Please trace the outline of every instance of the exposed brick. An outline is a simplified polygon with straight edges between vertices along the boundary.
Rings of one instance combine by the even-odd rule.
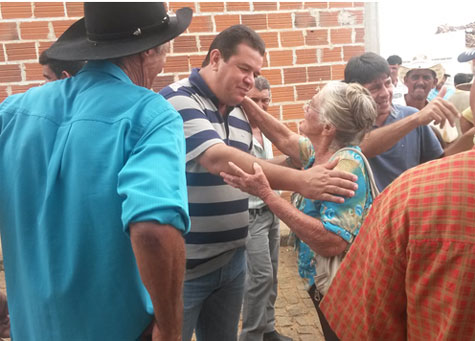
[[[292,23],[292,17],[291,12],[282,12],[278,13],[269,13],[268,16],[268,28],[273,29],[284,29],[293,28]]]
[[[352,57],[358,55],[362,54],[366,51],[365,50],[364,46],[360,45],[358,46],[344,46],[343,48],[344,56],[344,60],[347,61]]]
[[[84,6],[82,2],[66,2],[66,12],[68,17],[83,17],[84,15]]]
[[[305,67],[294,67],[290,68],[287,68],[283,69],[284,79],[284,84],[301,83],[305,83],[307,80],[307,71]]]
[[[170,10],[174,12],[181,8],[188,7],[192,9],[195,14],[196,12],[195,3],[193,2],[170,2],[168,3],[169,7],[169,11]],[[193,21],[195,18],[196,17],[193,17]]]
[[[276,118],[280,120],[281,120],[281,106],[279,105],[271,105],[268,109],[268,113],[275,117]]]
[[[49,17],[64,17],[65,15],[65,9],[63,3],[64,2],[35,2],[34,5],[34,16],[38,18]]]
[[[301,9],[302,7],[302,2],[280,2],[279,4],[279,8],[280,10],[295,9]]]
[[[352,11],[348,11],[356,18],[356,24],[358,25],[362,25],[364,22],[364,11],[362,10],[350,10]]]
[[[215,15],[214,18],[216,26],[216,32],[220,32],[232,25],[240,24],[240,16],[237,14],[228,14],[224,15]]]
[[[213,31],[213,28],[211,16],[207,15],[203,16],[194,16],[190,25],[188,28],[188,32],[194,33],[197,32],[209,32]]]
[[[15,22],[0,22],[0,41],[16,40],[19,38],[18,33],[17,26]]]
[[[26,81],[34,81],[43,80],[43,66],[36,62],[34,63],[24,63],[26,75]]]
[[[300,85],[296,85],[297,99],[295,100],[302,101],[306,101],[310,99],[315,95],[317,86],[318,87],[322,87],[323,85],[324,84],[314,83],[306,83],[308,84]]]
[[[37,58],[36,51],[35,42],[29,42],[27,43],[15,43],[5,44],[6,54],[7,52],[7,58],[9,61],[28,60],[35,59]]]
[[[338,19],[338,18],[340,11],[321,11],[320,14],[320,25],[321,27],[325,27],[340,26]]]
[[[343,80],[344,78],[344,71],[346,64],[335,64],[331,65],[331,79],[334,80]]]
[[[173,53],[174,53],[197,52],[198,50],[196,38],[196,36],[179,36],[173,40]]]
[[[273,11],[277,10],[277,3],[275,2],[265,2],[259,1],[261,2],[253,2],[254,11]]]
[[[289,31],[281,32],[280,35],[280,39],[282,47],[291,47],[300,46],[304,45],[304,38],[302,32],[303,31],[293,30],[294,31]]]
[[[296,28],[302,28],[315,27],[317,26],[316,22],[316,17],[309,12],[298,12],[296,13],[295,14],[295,19],[294,24]]]
[[[202,63],[204,60],[206,56],[205,54],[201,55],[191,55],[189,60],[190,64],[190,68],[197,68],[201,67]]]
[[[269,54],[270,62],[270,66],[273,67],[286,66],[293,65],[293,58],[292,51],[290,50],[284,50],[282,51],[270,51]]]
[[[364,43],[365,39],[365,32],[364,28],[355,28],[355,33],[356,31],[355,38],[355,43]]]
[[[20,65],[14,64],[10,65],[0,65],[0,83],[17,82],[21,81],[21,74]]]
[[[250,10],[250,6],[249,2],[226,2],[226,11],[230,12],[233,11],[248,11]]]
[[[350,28],[342,28],[340,29],[331,29],[330,32],[330,40],[332,44],[348,44],[352,43],[352,29]]]
[[[266,30],[267,28],[267,18],[266,14],[250,14],[248,15],[243,15],[241,16],[241,20],[242,24],[247,26],[255,30]]]
[[[264,69],[266,70],[261,70],[261,75],[266,78],[269,82],[271,86],[271,93],[272,91],[272,87],[275,85],[279,85],[283,84],[282,80],[282,76],[281,69]]]
[[[312,48],[308,49],[302,49],[296,50],[296,64],[312,64],[317,62],[317,59],[316,48]]]
[[[189,73],[181,73],[177,74],[179,80],[181,80],[189,77]]]
[[[52,41],[49,41],[45,42],[39,42],[38,53],[40,54],[45,50],[49,48],[54,42]]]
[[[328,30],[324,29],[319,29],[315,30],[308,30],[306,31],[305,40],[306,45],[328,45]]]
[[[259,33],[259,34],[264,41],[266,46],[266,48],[274,48],[279,47],[279,43],[278,34],[277,32],[261,32],[263,33]]]
[[[200,2],[199,4],[200,12],[224,12],[224,2]]]
[[[174,81],[174,76],[172,75],[158,75],[154,80],[153,84],[152,85],[152,90],[156,92],[160,91],[162,89],[166,86],[173,83]]]
[[[64,31],[72,25],[76,20],[60,20],[58,21],[53,21],[53,26],[54,32],[56,37],[59,38]]]
[[[284,105],[282,106],[283,120],[296,120],[303,119],[304,114],[303,111],[303,104],[299,103],[300,104],[294,104]],[[294,123],[295,126],[292,128],[296,129],[292,131],[297,132],[297,125]],[[288,125],[289,123],[285,124]]]
[[[290,130],[296,133],[298,133],[298,126],[296,122],[287,122],[285,123],[284,123]],[[301,117],[303,120],[303,111],[301,106],[302,113],[302,117]]]
[[[272,99],[273,103],[285,102],[294,101],[294,90],[293,86],[273,86],[271,90],[272,90]]]
[[[48,22],[42,21],[37,21],[33,22],[20,22],[20,35],[23,40],[29,39],[33,40],[44,39],[48,38],[49,31]]]
[[[0,86],[0,103],[3,102],[4,99],[8,97],[7,86]]]
[[[327,81],[331,79],[331,67],[329,66],[313,66],[307,68],[307,78],[309,82],[314,82]]]
[[[322,49],[322,62],[340,62],[342,61],[341,52],[341,47],[336,47],[336,48],[329,49],[331,48],[326,48]]]
[[[43,83],[39,82],[38,83],[34,83],[26,85],[15,85],[11,86],[12,94],[23,93],[30,89],[30,88],[41,85]]]
[[[32,7],[30,2],[1,2],[2,19],[7,19],[30,18],[32,17]]]
[[[200,44],[200,49],[198,49],[202,52],[206,52],[208,51],[210,46],[216,35],[214,34],[212,35],[201,35],[199,36]]]
[[[188,72],[189,69],[188,56],[168,56],[167,59],[164,69],[164,73],[184,72]]]
[[[352,7],[353,5],[353,3],[351,2],[329,2],[329,8],[339,8]]]
[[[4,46],[4,44],[0,44],[0,62],[5,62]]]
[[[328,3],[326,2],[305,2],[303,7],[306,8],[320,8],[318,9],[324,8],[328,8]]]
[[[365,3],[363,2],[353,2],[353,7],[363,7]]]

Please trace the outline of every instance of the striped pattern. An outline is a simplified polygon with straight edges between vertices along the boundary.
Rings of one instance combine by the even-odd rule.
[[[475,149],[467,152],[428,163],[412,169],[399,178],[378,197],[350,251],[343,262],[337,275],[321,306],[330,324],[342,340],[475,340]]]
[[[211,174],[197,162],[197,158],[210,147],[221,142],[249,153],[252,143],[252,133],[248,122],[240,107],[231,108],[228,116],[224,118],[218,111],[218,100],[208,87],[199,74],[198,69],[194,69],[188,79],[184,79],[165,88],[159,92],[173,105],[183,118],[186,143],[186,171],[191,222],[191,232],[186,235],[187,251],[187,279],[199,277],[220,267],[228,260],[233,250],[244,245],[247,237],[248,227],[248,195],[224,183],[221,177]]]

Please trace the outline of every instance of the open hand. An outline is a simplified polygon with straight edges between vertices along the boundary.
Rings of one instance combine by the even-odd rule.
[[[299,192],[305,197],[310,199],[335,202],[340,203],[344,203],[344,197],[352,197],[356,193],[354,192],[358,187],[356,183],[357,177],[356,175],[343,171],[333,170],[333,168],[337,165],[339,160],[335,159],[322,165],[315,166],[302,172],[302,178],[305,180],[304,185]]]
[[[261,167],[258,163],[253,163],[254,174],[250,174],[245,172],[235,164],[232,162],[228,163],[233,173],[233,174],[222,172],[220,174],[223,178],[225,182],[233,187],[238,188],[245,192],[263,199],[269,195],[273,193],[269,183]]]

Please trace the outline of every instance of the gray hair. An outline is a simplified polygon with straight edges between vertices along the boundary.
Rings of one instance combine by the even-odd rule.
[[[254,86],[258,91],[269,90],[270,93],[270,85],[268,81],[265,77],[261,76],[259,76],[255,78],[255,82]]]
[[[359,84],[355,83],[347,84],[342,82],[334,81],[328,83],[320,92],[320,119],[321,123],[333,125],[336,129],[335,139],[332,146],[338,149],[350,145],[359,145],[364,135],[371,130],[377,117],[376,104],[372,98],[368,90]]]

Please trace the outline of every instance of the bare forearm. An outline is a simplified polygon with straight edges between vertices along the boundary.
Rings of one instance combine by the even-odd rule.
[[[141,278],[151,297],[154,309],[156,322],[160,331],[160,334],[164,340],[181,340],[182,319],[183,311],[182,293],[185,267],[185,252],[184,241],[180,232],[170,225],[163,225],[153,222],[141,222],[130,225],[130,237]]]
[[[473,127],[467,131],[458,139],[450,145],[444,150],[444,156],[448,156],[465,151],[470,150],[474,146],[473,142],[475,131],[475,127]]]
[[[401,139],[418,126],[418,121],[416,115],[411,115],[403,119],[393,123],[373,130],[367,134],[365,136],[360,146],[366,157],[370,158],[380,154],[390,149]]]
[[[341,254],[345,249],[348,243],[340,237],[325,229],[320,220],[312,217],[300,211],[278,195],[272,191],[264,200],[269,207],[291,230],[295,232],[298,237],[311,247],[311,249],[320,255],[325,257],[329,257]]]
[[[299,139],[299,135],[290,130],[289,128],[273,116],[262,109],[251,100],[246,98],[242,104],[247,116],[251,119],[253,123],[257,125],[263,134],[283,153],[295,159],[299,160],[299,148],[298,143]]]

